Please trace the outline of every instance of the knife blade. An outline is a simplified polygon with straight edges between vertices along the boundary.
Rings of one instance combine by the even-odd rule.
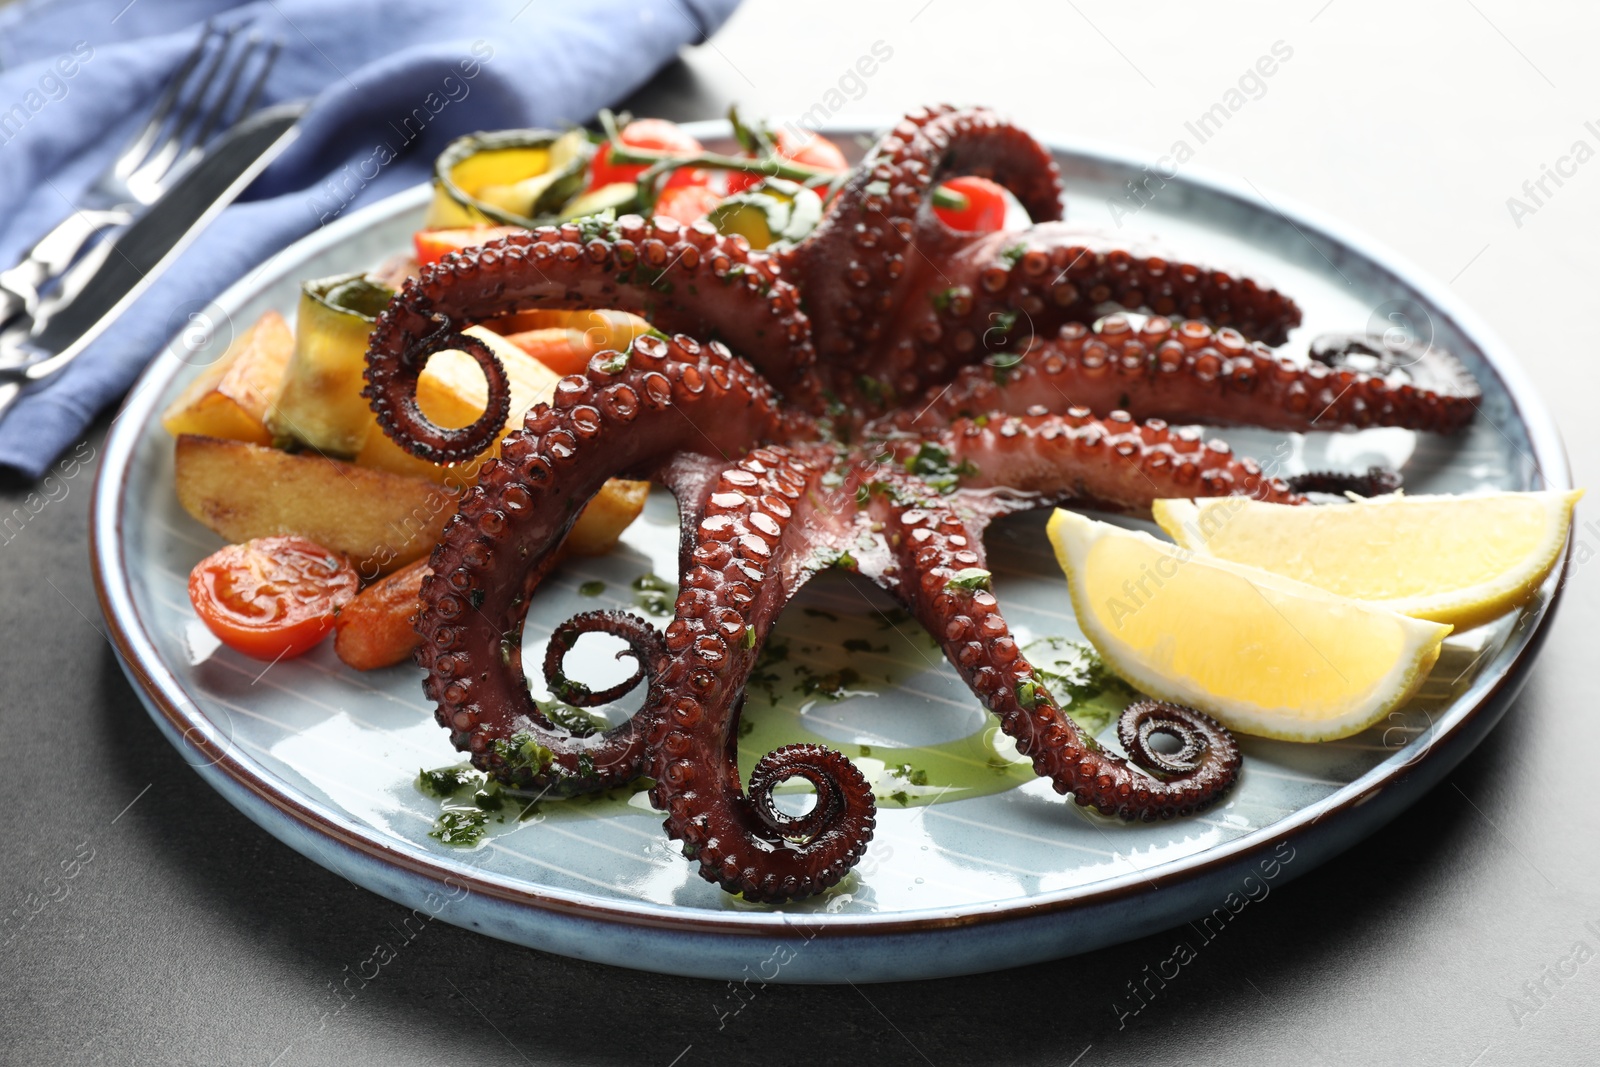
[[[0,411],[10,404],[22,383],[42,380],[63,367],[99,337],[132,304],[215,217],[242,192],[299,134],[296,124],[310,102],[300,101],[262,109],[233,126],[169,191],[111,241],[105,254],[68,300],[34,323],[25,336],[7,348],[4,373],[15,387],[0,390]]]

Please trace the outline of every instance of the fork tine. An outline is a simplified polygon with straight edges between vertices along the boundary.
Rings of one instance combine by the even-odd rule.
[[[283,45],[282,38],[275,38],[270,43],[260,70],[246,95],[238,115],[236,121],[247,117],[252,113],[261,94],[268,76],[278,57]]]
[[[242,74],[249,64],[249,60],[262,43],[259,33],[252,32],[242,50],[231,66],[223,86],[214,104],[203,120],[192,146],[197,149],[203,146],[224,115]]]
[[[174,155],[185,139],[188,128],[197,116],[207,94],[227,55],[233,38],[238,31],[239,26],[233,26],[221,31],[221,40],[195,90],[189,97],[174,127],[169,145],[175,146]]]
[[[146,124],[116,159],[113,171],[118,178],[125,178],[145,161],[184,84],[203,56],[207,42],[214,32],[209,19],[194,46],[174,74],[163,92]]]
[[[128,182],[148,184],[159,182],[179,157],[189,139],[187,134],[198,113],[208,91],[226,56],[232,40],[240,27],[234,26],[220,31],[221,39],[192,93],[188,94],[182,109],[166,139],[150,158],[128,177]]]

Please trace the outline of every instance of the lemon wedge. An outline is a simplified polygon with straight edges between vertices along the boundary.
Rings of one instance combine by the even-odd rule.
[[[1216,558],[1246,563],[1344,596],[1364,600],[1393,611],[1462,628],[1476,626],[1525,603],[1536,592],[1561,554],[1581,490],[1570,491],[1510,492],[1463,496],[1390,496],[1343,506],[1299,507],[1235,498],[1155,501],[1152,513],[1164,531],[1182,546]]]
[[[1235,731],[1292,741],[1323,741],[1349,736],[1378,721],[1410,697],[1436,661],[1450,626],[1414,619],[1262,570],[1190,551],[1150,537],[1058,509],[1049,522],[1048,533],[1067,581],[1079,625],[1109,667],[1145,694],[1204,710]]]

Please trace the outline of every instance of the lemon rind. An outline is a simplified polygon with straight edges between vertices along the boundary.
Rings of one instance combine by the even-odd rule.
[[[1574,506],[1584,490],[1543,490],[1522,495],[1542,497],[1547,515],[1552,518],[1550,536],[1521,562],[1490,581],[1430,595],[1381,600],[1369,599],[1360,602],[1419,619],[1452,625],[1459,631],[1485,624],[1536,599],[1545,582],[1562,555],[1570,533]],[[1212,554],[1206,541],[1193,535],[1200,527],[1204,503],[1191,500],[1157,500],[1151,508],[1159,526],[1181,547],[1200,554],[1215,562],[1235,562]],[[1513,494],[1490,493],[1455,496],[1441,495],[1377,498],[1360,506],[1385,506],[1391,503],[1452,501]]]
[[[1436,661],[1451,626],[1399,615],[1268,571],[1205,555],[1203,564],[1243,577],[1261,587],[1310,600],[1358,605],[1363,611],[1397,616],[1409,638],[1406,654],[1396,658],[1395,666],[1371,687],[1372,696],[1336,718],[1311,720],[1299,718],[1293,708],[1265,708],[1224,698],[1126,661],[1081,600],[1081,558],[1072,560],[1062,546],[1069,543],[1084,558],[1093,540],[1072,538],[1066,527],[1077,524],[1089,537],[1122,536],[1142,538],[1161,551],[1173,552],[1177,547],[1140,532],[1122,529],[1058,509],[1049,521],[1048,532],[1059,563],[1068,578],[1068,589],[1079,625],[1111,669],[1141,691],[1155,698],[1199,708],[1236,732],[1294,742],[1331,741],[1359,734],[1411,699]],[[1105,526],[1105,532],[1095,532],[1095,526]]]

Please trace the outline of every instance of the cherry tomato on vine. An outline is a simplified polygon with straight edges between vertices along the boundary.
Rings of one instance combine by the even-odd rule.
[[[975,176],[960,176],[943,183],[940,189],[955,193],[966,201],[965,208],[945,207],[935,201],[934,212],[938,218],[954,229],[965,232],[986,233],[1003,229],[1007,205],[1004,187],[990,180]]]
[[[686,225],[692,224],[705,216],[721,202],[722,196],[708,187],[701,185],[693,185],[665,189],[658,198],[654,210],[654,215],[670,217]]]
[[[201,561],[191,572],[187,589],[194,608],[210,630],[224,643],[242,653],[265,661],[302,654],[320,642],[333,627],[337,610],[354,597],[359,583],[356,571],[345,557],[298,536],[266,537],[226,547]]]
[[[698,141],[681,130],[676,124],[666,120],[646,118],[632,121],[619,132],[619,139],[623,144],[643,150],[684,155],[701,153],[704,147]],[[635,181],[648,167],[644,164],[615,163],[611,161],[611,146],[607,143],[599,148],[591,165],[590,190],[609,184]],[[667,188],[706,184],[709,176],[705,171],[689,168],[678,168],[666,181]]]
[[[774,147],[778,156],[795,163],[831,172],[841,172],[848,169],[848,163],[838,146],[826,138],[808,131],[796,132],[785,126],[777,131]],[[728,176],[729,193],[737,193],[753,187],[761,180],[760,175],[731,171]]]

